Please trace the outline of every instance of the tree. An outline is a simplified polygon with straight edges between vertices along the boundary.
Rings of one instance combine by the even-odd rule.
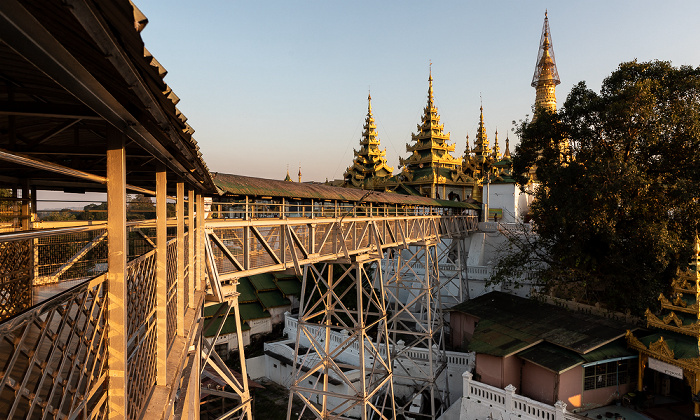
[[[533,167],[538,182],[530,212],[537,237],[512,242],[513,252],[497,264],[493,280],[504,281],[518,273],[517,264],[529,263],[547,291],[555,291],[593,302],[600,302],[612,309],[629,310],[638,314],[655,303],[657,295],[669,286],[678,269],[687,264],[700,217],[700,69],[687,66],[676,68],[663,61],[640,63],[635,61],[621,64],[603,83],[600,94],[590,90],[583,81],[573,88],[561,110],[553,113],[538,109],[533,120],[521,122],[517,129],[521,141],[513,157],[513,172],[519,175],[521,185],[526,184],[528,171]]]

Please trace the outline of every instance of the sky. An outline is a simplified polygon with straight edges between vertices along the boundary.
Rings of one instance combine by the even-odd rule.
[[[446,132],[451,132],[451,143],[456,144],[454,156],[463,155],[468,134],[472,146],[479,120],[479,107],[483,103],[485,126],[492,146],[496,129],[502,151],[507,135],[512,147],[518,141],[511,124],[530,115],[536,92],[531,86],[546,9],[548,13],[555,57],[561,82],[556,91],[560,106],[573,86],[582,81],[598,92],[603,79],[625,61],[668,60],[674,65],[700,66],[700,1],[617,0],[563,1],[517,0],[491,1],[453,1],[225,0],[133,0],[150,21],[142,33],[146,47],[168,71],[165,80],[182,101],[177,106],[187,117],[210,171],[283,180],[288,167],[294,181],[300,165],[303,181],[322,181],[342,178],[345,169],[352,163],[354,149],[358,149],[367,108],[367,94],[371,91],[373,111],[382,148],[386,148],[388,162],[398,173],[398,156],[408,157],[405,148],[420,121],[427,98],[429,68],[431,61],[435,101]]]

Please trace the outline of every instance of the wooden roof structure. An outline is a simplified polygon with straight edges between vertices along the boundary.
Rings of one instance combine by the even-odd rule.
[[[170,179],[180,179],[201,192],[215,192],[210,175],[185,117],[176,107],[179,99],[163,79],[167,72],[145,48],[140,34],[149,20],[128,0],[101,2],[86,0],[70,0],[59,2],[7,0],[0,5],[0,128],[0,184],[18,184],[18,180],[27,180],[32,187],[76,192],[105,190],[106,180],[105,156],[109,126],[125,135],[128,178],[133,190],[155,190],[154,167],[159,163],[165,166]]]

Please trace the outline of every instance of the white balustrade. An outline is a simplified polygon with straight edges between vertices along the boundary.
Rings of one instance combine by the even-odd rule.
[[[470,411],[469,408],[475,404],[498,412],[507,414],[506,418],[517,418],[525,420],[575,420],[580,417],[566,411],[566,404],[558,400],[553,406],[519,395],[515,394],[516,389],[512,384],[503,389],[495,387],[473,380],[473,375],[469,372],[463,372],[463,384],[462,411]]]

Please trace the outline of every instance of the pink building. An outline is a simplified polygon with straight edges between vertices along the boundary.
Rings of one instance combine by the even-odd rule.
[[[628,349],[624,339],[625,331],[636,327],[623,322],[575,311],[500,292],[491,292],[453,307],[450,311],[451,341],[453,348],[476,353],[475,379],[496,387],[503,388],[511,384],[515,386],[519,394],[552,405],[558,400],[566,402],[569,409],[586,408],[608,404],[635,389],[637,362],[637,353]]]

